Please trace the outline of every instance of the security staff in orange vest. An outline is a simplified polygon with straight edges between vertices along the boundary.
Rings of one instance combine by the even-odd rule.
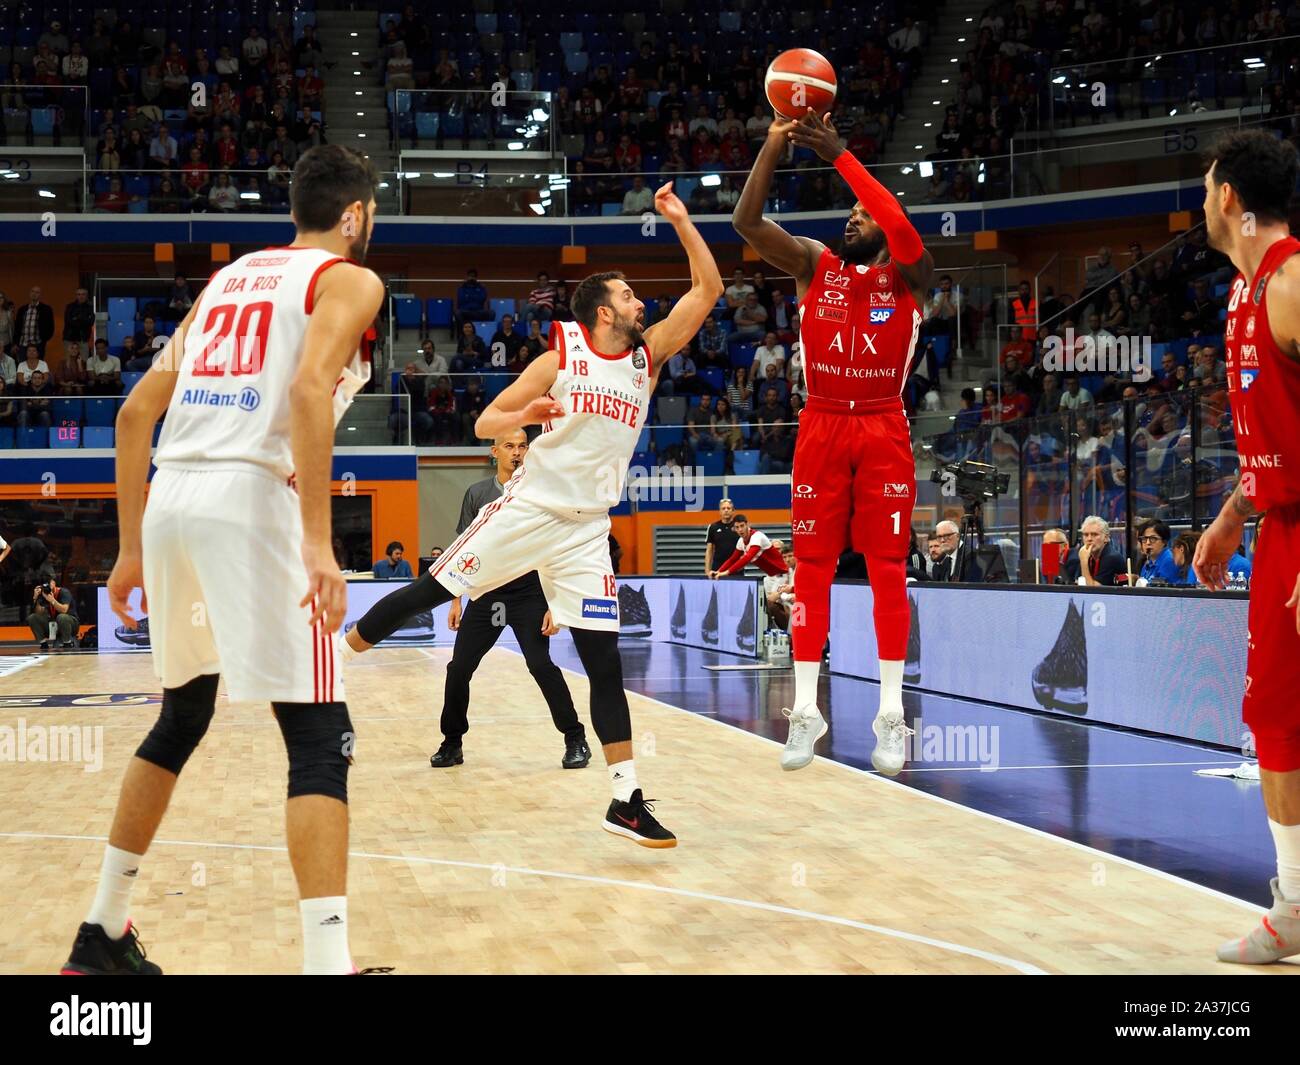
[[[1022,327],[1021,334],[1022,338],[1032,343],[1037,333],[1037,305],[1031,294],[1030,282],[1022,281],[1019,286],[1019,295],[1010,301],[1011,315],[1016,323]]]

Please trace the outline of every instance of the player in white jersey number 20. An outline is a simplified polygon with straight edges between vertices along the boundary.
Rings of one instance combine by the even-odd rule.
[[[620,273],[597,273],[581,281],[570,302],[575,320],[553,325],[549,350],[535,360],[478,418],[475,435],[488,440],[537,423],[544,428],[500,498],[488,503],[427,574],[377,603],[344,638],[344,661],[386,638],[408,617],[467,593],[473,600],[531,570],[537,570],[555,623],[569,627],[591,686],[590,714],[610,773],[613,796],[602,827],[647,847],[672,847],[677,839],[654,818],[637,782],[632,751],[630,718],[618,647],[618,598],[608,547],[609,509],[619,501],[660,368],[696,334],[723,291],[717,265],[669,182],[655,195],[656,210],[671,222],[689,258],[692,286],[664,320],[643,331],[644,307]]]
[[[128,916],[131,887],[168,805],[179,774],[205,734],[213,716],[220,674],[232,700],[271,701],[288,755],[287,839],[299,891],[305,973],[355,973],[349,951],[346,899],[347,785],[352,729],[342,691],[335,637],[346,611],[346,585],[331,551],[330,502],[332,447],[336,420],[370,372],[359,354],[359,341],[383,302],[383,282],[361,264],[373,227],[377,173],[368,159],[341,146],[319,146],[304,154],[295,168],[291,190],[294,243],[246,255],[214,275],[171,340],[130,395],[117,417],[117,485],[120,549],[108,586],[113,611],[130,627],[137,625],[127,598],[143,587],[155,668],[163,688],[162,712],[126,770],[93,904],[78,934],[64,973],[154,974],[161,969],[145,957]],[[153,427],[167,414],[146,507],[145,494]]]

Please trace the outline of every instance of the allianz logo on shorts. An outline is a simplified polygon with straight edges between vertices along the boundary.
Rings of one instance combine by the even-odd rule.
[[[594,599],[582,599],[581,614],[583,618],[598,618],[614,620],[618,620],[618,604],[616,600]]]
[[[235,407],[246,412],[252,412],[260,406],[260,394],[253,387],[245,387],[238,394],[217,392],[206,388],[184,389],[180,404],[213,407]]]

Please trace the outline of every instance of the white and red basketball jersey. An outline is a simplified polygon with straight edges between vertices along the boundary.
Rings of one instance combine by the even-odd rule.
[[[1271,244],[1250,283],[1238,272],[1230,290],[1225,338],[1225,365],[1244,492],[1259,510],[1300,502],[1300,364],[1281,350],[1269,326],[1266,288],[1272,273],[1286,260],[1300,251],[1300,240],[1289,236]]]
[[[595,350],[585,327],[576,322],[557,322],[552,325],[550,346],[559,353],[559,371],[549,394],[565,410],[565,416],[543,426],[543,432],[532,442],[522,465],[505,488],[507,493],[559,514],[580,519],[602,517],[619,502],[625,486],[629,464],[646,417],[653,385],[650,352],[644,345],[612,355]]]
[[[760,530],[751,528],[748,539],[738,543],[732,555],[719,569],[719,573],[728,573],[741,571],[750,563],[757,565],[766,575],[774,576],[788,572],[788,568],[780,551],[776,549],[769,537]]]
[[[800,336],[808,396],[853,405],[882,406],[896,400],[902,410],[901,396],[914,355],[923,314],[893,261],[880,265],[849,264],[827,249],[819,257],[812,279],[800,305]]]
[[[259,466],[288,481],[293,471],[290,438],[290,387],[300,362],[317,279],[327,268],[348,260],[321,249],[285,247],[250,253],[216,272],[200,296],[180,361],[179,376],[167,412],[154,463],[158,466],[190,467]],[[370,375],[370,365],[359,349],[335,385],[334,416],[335,425]]]

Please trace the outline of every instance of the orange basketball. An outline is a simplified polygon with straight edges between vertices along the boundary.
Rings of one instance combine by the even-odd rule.
[[[810,106],[819,115],[826,113],[833,103],[837,88],[836,74],[830,62],[817,51],[806,48],[795,48],[783,52],[773,60],[765,75],[765,89],[768,101],[778,115],[787,118],[801,118]]]

